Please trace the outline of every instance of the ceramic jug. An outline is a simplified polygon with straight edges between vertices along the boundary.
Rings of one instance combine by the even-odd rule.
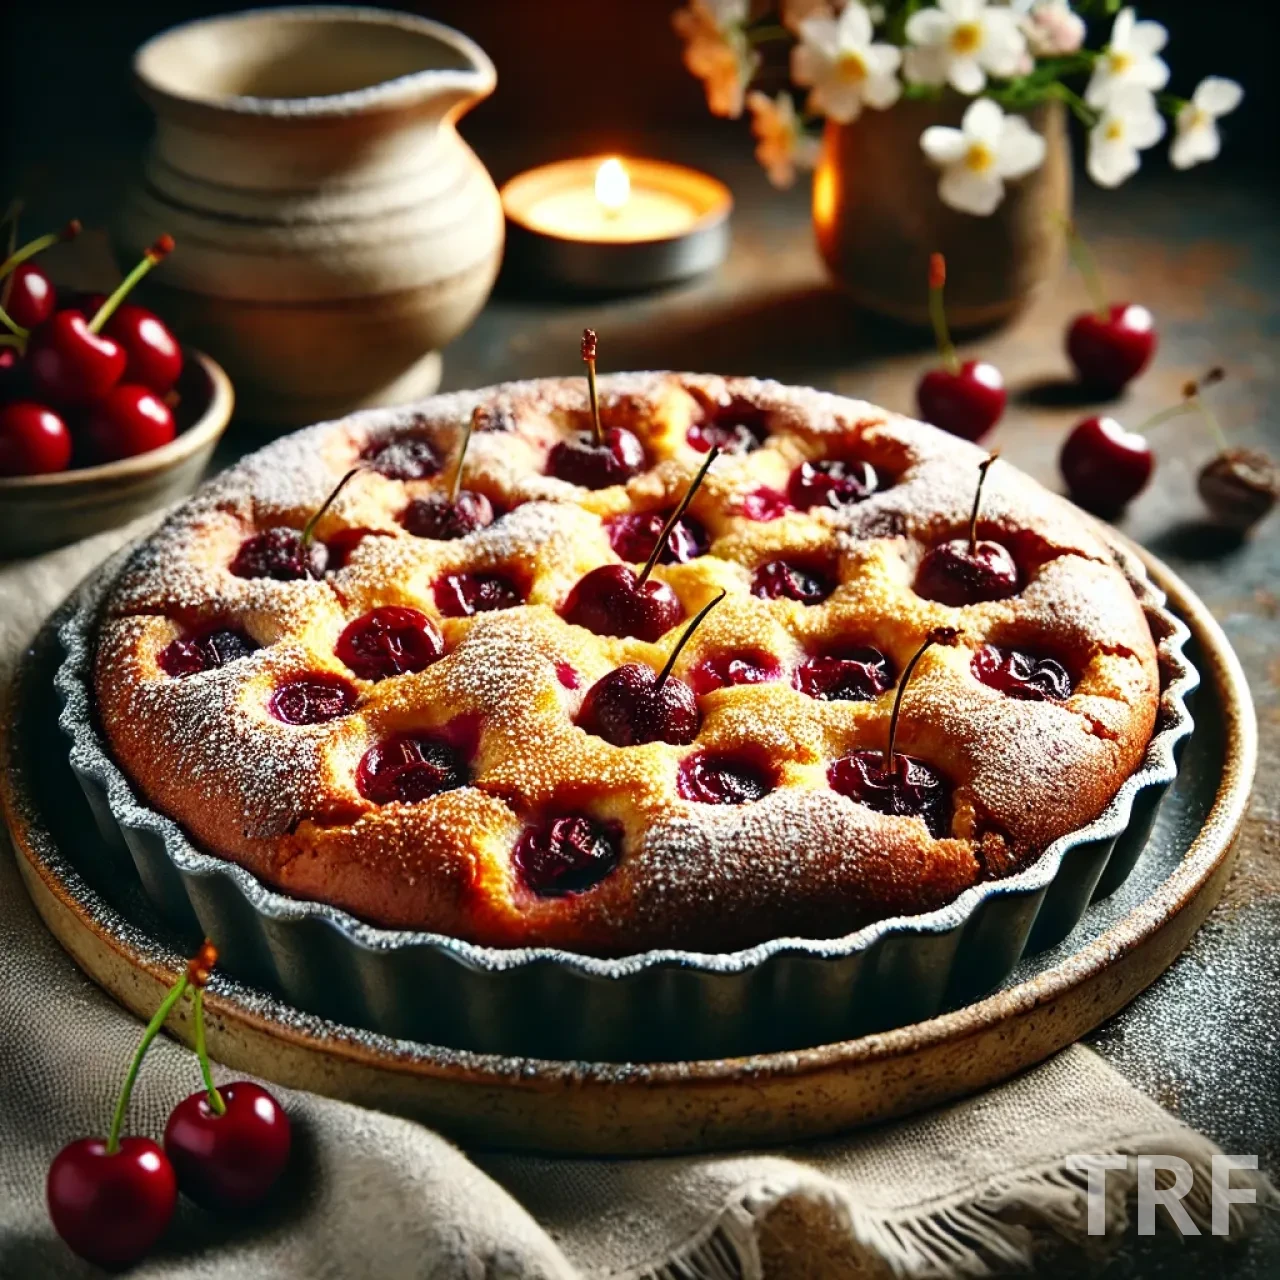
[[[495,88],[495,67],[479,47],[451,28],[412,15],[362,8],[310,7],[252,11],[188,23],[160,34],[141,47],[133,60],[137,88],[156,113],[157,130],[140,181],[128,197],[114,231],[120,259],[131,262],[164,231],[176,238],[178,249],[147,282],[150,302],[188,342],[212,353],[230,373],[246,420],[269,425],[293,425],[334,417],[356,408],[403,402],[435,391],[442,370],[438,349],[466,328],[489,294],[501,259],[504,217],[492,178],[454,128],[461,115]]]

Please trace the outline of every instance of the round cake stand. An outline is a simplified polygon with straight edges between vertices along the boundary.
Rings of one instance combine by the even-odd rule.
[[[564,1062],[498,1057],[390,1039],[315,1018],[223,976],[216,977],[207,1000],[210,1050],[221,1063],[271,1080],[417,1118],[463,1144],[561,1153],[631,1155],[783,1143],[903,1115],[982,1089],[1045,1059],[1118,1011],[1171,964],[1216,902],[1230,873],[1234,840],[1243,818],[1256,765],[1256,725],[1245,677],[1226,639],[1203,603],[1162,563],[1139,551],[1151,575],[1193,632],[1189,651],[1204,680],[1194,708],[1197,724],[1179,775],[1137,869],[1113,897],[1094,904],[1073,936],[1051,952],[1024,960],[1008,984],[987,998],[921,1023],[841,1043],[739,1059],[651,1064]],[[185,962],[142,899],[109,903],[91,882],[92,849],[98,837],[67,765],[51,680],[61,654],[53,631],[61,612],[40,633],[0,711],[0,802],[14,837],[20,870],[43,921],[84,971],[132,1012],[148,1018]],[[169,1020],[170,1033],[189,1043],[193,1031],[185,1004]]]

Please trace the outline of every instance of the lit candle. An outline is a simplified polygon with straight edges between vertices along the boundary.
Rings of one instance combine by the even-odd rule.
[[[560,162],[523,173],[504,186],[502,196],[511,231],[509,251],[515,264],[531,274],[576,288],[619,291],[663,284],[708,270],[722,261],[728,246],[728,217],[733,201],[724,185],[697,171],[655,161],[597,157]]]

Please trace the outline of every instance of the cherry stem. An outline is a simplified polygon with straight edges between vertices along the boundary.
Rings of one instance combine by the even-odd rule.
[[[203,1001],[203,986],[196,986],[193,995],[193,1014],[195,1025],[195,1048],[211,1109],[218,1115],[225,1115],[226,1107],[225,1102],[216,1087],[212,1078],[211,1069],[206,1047]]]
[[[896,737],[902,703],[906,689],[915,668],[927,650],[936,643],[954,644],[961,634],[957,628],[939,627],[931,630],[925,641],[909,661],[900,679],[891,715],[887,746],[882,758],[882,771],[892,777],[894,770],[894,756]]]
[[[588,390],[594,439],[597,446],[603,445],[604,437],[600,416],[596,372],[596,362],[598,339],[596,332],[590,329],[584,329],[581,344],[581,356],[587,367]]]
[[[1185,407],[1197,410],[1210,428],[1224,452],[1230,449],[1230,443],[1217,415],[1205,401],[1202,394],[1204,390],[1223,381],[1226,375],[1221,366],[1210,369],[1198,382],[1188,382],[1183,389]]]
[[[100,307],[88,324],[88,331],[97,335],[137,283],[171,252],[175,246],[173,238],[163,234],[144,254],[141,260],[130,272]]]
[[[0,265],[0,279],[6,277],[24,262],[56,244],[74,239],[81,232],[81,223],[73,219],[58,231],[36,238],[15,251],[11,246],[8,251],[8,255]],[[11,230],[11,244],[16,227],[16,223]]]
[[[670,675],[681,652],[701,623],[712,610],[723,601],[727,594],[727,590],[721,589],[720,594],[707,603],[694,617],[679,639],[660,672],[654,688],[661,688]]]
[[[665,523],[650,555],[637,579],[638,586],[644,583],[656,565],[676,524],[686,511],[713,462],[720,452],[718,447],[713,446],[675,509]]]
[[[943,293],[946,279],[945,258],[939,252],[930,255],[929,276],[929,312],[939,353],[948,372],[955,374],[960,371],[960,362],[950,335],[946,318]]]
[[[319,508],[312,514],[303,527],[300,538],[300,547],[305,550],[313,540],[315,530],[320,520],[333,504],[344,488],[355,476],[365,469],[363,465],[358,465],[347,472],[329,494]]]
[[[1073,262],[1080,274],[1093,303],[1096,317],[1104,322],[1109,314],[1109,302],[1103,289],[1100,274],[1090,249],[1071,219],[1060,214],[1059,219],[1067,239],[1068,251]]]
[[[474,412],[467,422],[459,448],[457,458],[449,492],[449,498],[450,504],[456,504],[461,489],[464,461],[474,427],[475,417]]]
[[[999,451],[993,451],[988,456],[979,466],[979,477],[969,523],[969,554],[974,556],[977,546],[977,525],[979,517],[983,490],[989,469],[999,456]]]
[[[150,1046],[160,1031],[169,1014],[185,994],[190,981],[188,974],[184,972],[170,990],[148,1024],[136,1050],[117,1101],[106,1145],[106,1155],[115,1155],[119,1149],[119,1138],[130,1097],[144,1058]]]

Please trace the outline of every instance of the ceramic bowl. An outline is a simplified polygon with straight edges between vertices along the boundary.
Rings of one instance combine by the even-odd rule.
[[[120,461],[38,476],[0,477],[0,559],[34,555],[117,526],[190,493],[202,477],[215,446],[229,423],[234,403],[233,385],[217,362],[198,351],[186,349],[184,369],[177,388],[181,399],[176,413],[178,434],[172,442],[156,450]]]

